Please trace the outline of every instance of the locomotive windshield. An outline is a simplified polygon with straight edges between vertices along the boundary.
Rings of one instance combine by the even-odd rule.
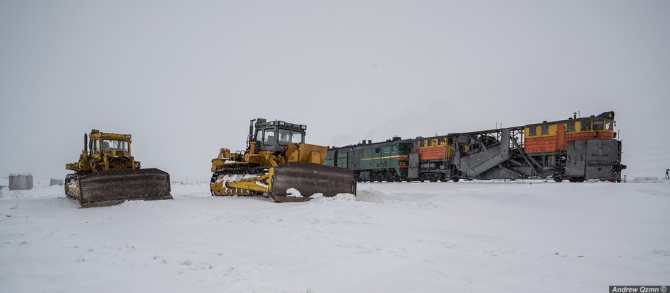
[[[605,119],[607,120],[595,121],[593,123],[593,130],[613,130],[613,122],[610,120],[609,120]]]
[[[407,152],[411,151],[411,150],[413,146],[412,144],[400,144],[399,146],[399,150],[403,152]]]

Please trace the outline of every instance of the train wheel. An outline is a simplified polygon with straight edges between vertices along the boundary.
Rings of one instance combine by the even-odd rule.
[[[393,182],[397,182],[401,181],[399,176],[396,174],[391,174],[391,181]]]
[[[372,176],[372,182],[382,182],[383,178],[382,178],[383,176],[378,172],[373,172],[371,178]]]
[[[562,182],[563,180],[563,178],[559,176],[560,177],[555,177],[552,179],[556,182]]]

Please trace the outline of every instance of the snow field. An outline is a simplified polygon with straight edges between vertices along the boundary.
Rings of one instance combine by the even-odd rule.
[[[172,201],[134,201],[111,207],[80,209],[76,202],[63,198],[61,186],[36,188],[30,191],[5,191],[0,198],[0,287],[7,292],[249,292],[479,292],[490,290],[501,292],[560,292],[566,290],[579,292],[604,291],[610,284],[665,284],[670,274],[670,223],[667,210],[670,205],[670,184],[664,183],[560,183],[536,181],[510,182],[398,183],[359,184],[358,196],[343,194],[332,198],[318,197],[308,202],[275,204],[266,198],[210,197],[207,184],[172,185]]]

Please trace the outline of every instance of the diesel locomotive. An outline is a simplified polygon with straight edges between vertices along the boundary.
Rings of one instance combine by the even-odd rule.
[[[479,179],[502,179],[553,178],[557,183],[566,180],[573,182],[581,182],[592,179],[615,182],[621,182],[621,171],[627,167],[621,163],[622,143],[616,139],[614,112],[610,111],[588,117],[571,117],[565,120],[538,123],[497,129],[406,139],[395,137],[386,141],[373,143],[368,140],[357,144],[340,147],[329,147],[326,158],[325,165],[345,168],[351,171],[358,181],[453,181]]]

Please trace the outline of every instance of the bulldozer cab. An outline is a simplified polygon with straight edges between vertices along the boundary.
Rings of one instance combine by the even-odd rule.
[[[115,156],[130,156],[130,148],[131,142],[130,135],[124,134],[120,134],[102,133],[96,130],[92,130],[89,143],[90,147],[89,157],[99,159],[103,154]]]
[[[306,125],[303,125],[288,123],[284,121],[272,121],[268,122],[264,119],[260,118],[255,120],[255,125],[253,119],[251,129],[256,131],[249,134],[256,143],[256,151],[267,151],[280,152],[285,151],[288,145],[295,144],[304,143]]]

